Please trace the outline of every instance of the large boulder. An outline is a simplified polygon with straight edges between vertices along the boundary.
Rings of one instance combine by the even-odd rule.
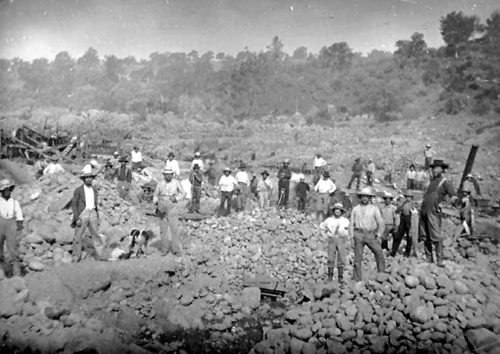
[[[29,291],[27,288],[26,281],[22,278],[18,277],[14,277],[9,279],[4,279],[0,284],[0,317],[4,317],[8,318],[15,315],[21,314],[23,307],[24,303],[28,300]]]

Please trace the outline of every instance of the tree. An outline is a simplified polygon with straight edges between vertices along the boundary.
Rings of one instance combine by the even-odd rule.
[[[307,59],[308,54],[308,50],[306,47],[302,46],[297,48],[296,48],[293,53],[292,58],[296,60],[303,60]]]
[[[317,59],[320,67],[329,69],[330,70],[341,70],[345,69],[349,67],[354,56],[354,54],[351,49],[346,42],[333,43],[330,47],[324,47],[321,49]]]
[[[278,36],[276,36],[272,39],[272,43],[266,47],[273,61],[280,61],[284,59],[285,55],[283,51],[284,45],[281,40]]]
[[[105,57],[104,66],[105,77],[110,81],[115,83],[119,81],[121,76],[124,72],[123,68],[119,60],[116,56],[112,55]]]
[[[462,12],[457,12],[455,11],[445,16],[440,18],[440,31],[444,41],[450,49],[450,53],[458,59],[459,48],[468,42],[475,33],[481,31],[482,27],[477,16],[467,16]]]
[[[52,69],[51,71],[55,89],[60,95],[65,96],[71,93],[73,86],[76,74],[75,67],[75,62],[68,52],[64,51],[57,54],[52,64]]]

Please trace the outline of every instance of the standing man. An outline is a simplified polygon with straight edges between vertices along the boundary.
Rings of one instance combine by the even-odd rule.
[[[315,176],[314,180],[314,184],[318,184],[317,183],[320,179],[327,165],[327,162],[323,159],[321,154],[319,152],[314,159],[313,162],[314,176]]]
[[[197,164],[200,168],[201,171],[204,171],[204,166],[203,161],[201,158],[201,153],[199,152],[195,152],[194,157],[194,158],[191,165],[191,169],[193,169],[194,165]]]
[[[379,209],[376,205],[371,204],[371,200],[375,195],[371,187],[365,187],[357,194],[360,198],[360,204],[353,208],[351,215],[350,226],[350,235],[354,240],[354,257],[353,280],[357,282],[362,280],[362,265],[364,248],[365,244],[373,253],[375,257],[378,272],[385,272],[385,261],[382,249],[377,239],[383,235],[385,224]]]
[[[7,270],[7,275],[20,276],[21,274],[21,259],[19,253],[19,243],[21,239],[21,233],[23,229],[23,214],[19,203],[10,196],[15,187],[14,183],[7,179],[5,179],[0,181],[0,262],[0,270]],[[4,244],[6,253],[4,255]]]
[[[332,280],[334,271],[335,263],[337,263],[338,277],[339,284],[343,282],[343,272],[346,261],[346,242],[349,235],[349,220],[343,216],[345,210],[341,204],[337,203],[332,206],[332,216],[327,218],[325,221],[320,224],[320,229],[322,233],[328,240],[328,281]]]
[[[105,164],[104,166],[105,168],[103,176],[104,179],[108,181],[112,181],[116,172],[115,171],[113,168],[113,164],[109,159]]]
[[[363,167],[360,161],[361,160],[360,158],[356,158],[354,163],[352,167],[352,173],[353,171],[352,177],[347,187],[349,189],[351,189],[351,186],[355,179],[357,180],[357,184],[356,189],[359,190],[360,185],[360,181],[363,170]]]
[[[324,220],[327,214],[330,196],[330,194],[335,193],[336,187],[332,180],[330,179],[330,175],[328,171],[323,171],[323,177],[316,185],[314,190],[318,193],[317,208],[316,212],[317,214],[317,218],[320,222]]]
[[[110,161],[112,165],[113,169],[117,169],[120,165],[119,160],[119,153],[120,152],[116,151],[113,153],[113,157],[110,160]]]
[[[296,185],[295,189],[295,193],[298,198],[298,208],[297,206],[298,211],[302,211],[303,212],[305,211],[306,205],[307,196],[310,190],[310,188],[309,184],[305,182],[305,176],[301,175],[299,183]]]
[[[259,208],[264,209],[270,208],[269,207],[270,203],[269,203],[272,193],[273,187],[271,182],[268,178],[269,174],[267,170],[265,170],[260,174],[262,175],[262,179],[258,182],[256,190],[257,194],[258,192],[259,200]]]
[[[131,169],[127,165],[127,157],[120,157],[119,161],[120,167],[116,170],[115,175],[117,181],[117,185],[118,191],[120,198],[125,199],[127,198],[132,180],[132,173]]]
[[[167,255],[169,251],[174,255],[179,255],[181,250],[180,246],[178,230],[178,202],[184,199],[186,194],[182,186],[178,180],[173,178],[174,172],[170,169],[165,169],[163,172],[164,180],[159,182],[157,185],[153,195],[153,203],[157,206],[156,213],[156,217],[158,217],[160,226],[160,236],[162,241],[163,255]]]
[[[96,248],[96,244],[102,247],[102,241],[98,233],[98,223],[99,219],[98,208],[98,196],[97,189],[92,185],[95,178],[96,174],[90,171],[82,173],[80,177],[83,181],[83,185],[75,189],[72,200],[71,205],[73,213],[73,218],[70,226],[75,229],[75,235],[72,248],[73,262],[79,262],[81,258],[83,235],[88,227],[92,238],[94,242],[86,243],[90,249],[89,253],[94,259],[98,260],[99,256]]]
[[[35,164],[36,175],[36,179],[38,179],[42,177],[44,173],[45,168],[47,167],[47,163],[45,157],[42,156],[40,159],[39,158]]]
[[[191,204],[190,213],[200,213],[200,203],[202,191],[203,176],[198,165],[195,165],[192,170],[190,175],[189,180],[191,184],[192,197]]]
[[[229,167],[225,167],[223,171],[223,175],[221,177],[219,181],[219,185],[221,193],[221,198],[219,210],[219,216],[228,216],[230,212],[232,198],[235,188],[238,184],[235,178],[231,175],[231,171]]]
[[[131,164],[132,170],[138,170],[142,169],[143,158],[138,146],[134,146],[133,150],[131,153]]]
[[[283,166],[279,168],[278,175],[279,180],[278,185],[279,197],[278,202],[278,206],[285,208],[288,206],[289,197],[290,181],[292,173],[289,167],[290,162],[288,158],[283,161]]]
[[[465,230],[467,235],[472,235],[475,224],[475,219],[474,204],[473,199],[471,195],[471,185],[464,185],[460,192],[461,195],[458,203],[460,208],[460,216],[462,224]]]
[[[204,173],[208,180],[208,183],[213,186],[215,186],[216,176],[214,165],[214,163],[213,161],[209,161],[209,165],[208,169]]]
[[[63,167],[59,164],[59,158],[55,155],[53,156],[51,156],[50,161],[51,161],[44,170],[43,173],[44,175],[60,173],[64,173],[65,172]]]
[[[385,223],[385,226],[383,234],[381,238],[381,245],[382,249],[389,250],[388,243],[389,239],[393,236],[396,230],[397,219],[397,215],[396,211],[397,207],[392,203],[393,199],[393,195],[385,191],[383,197],[384,203],[379,207],[380,211]],[[394,239],[393,242],[394,245]]]
[[[457,197],[454,189],[450,182],[441,174],[449,167],[443,160],[434,160],[429,166],[432,170],[432,174],[433,178],[428,187],[424,195],[421,209],[419,227],[420,225],[420,234],[426,238],[424,243],[425,251],[428,262],[433,263],[433,244],[435,249],[437,264],[440,267],[444,267],[443,258],[443,241],[444,237],[441,229],[442,221],[442,217],[440,204],[445,201],[446,196],[450,196],[452,202],[456,201]]]
[[[367,184],[367,186],[373,186],[373,179],[375,171],[375,165],[372,160],[373,159],[369,158],[366,170]]]
[[[252,148],[251,153],[251,161],[255,161],[256,159],[256,154],[254,150]]]
[[[425,161],[424,168],[427,172],[431,167],[430,166],[433,158],[435,155],[435,151],[431,149],[431,145],[427,143],[426,148],[423,153]]]
[[[165,169],[171,169],[174,173],[174,175],[177,179],[180,175],[180,170],[178,162],[174,158],[176,157],[175,156],[173,152],[169,152],[166,163]]]
[[[239,186],[239,193],[236,198],[237,202],[237,211],[244,211],[246,204],[246,200],[248,196],[248,193],[250,185],[250,181],[248,173],[245,171],[246,167],[244,163],[241,163],[239,169],[240,171],[237,172],[235,178]]]
[[[414,194],[409,190],[404,192],[405,201],[402,206],[398,208],[398,212],[400,212],[400,224],[394,237],[392,246],[391,257],[395,257],[398,251],[400,245],[403,238],[406,238],[405,257],[410,257],[412,250],[412,239],[411,235],[412,223],[412,214],[415,208],[413,200]],[[413,253],[416,257],[416,243],[413,247]]]
[[[407,189],[410,190],[416,190],[416,178],[417,172],[415,169],[415,165],[413,164],[411,164],[406,174],[407,182]]]

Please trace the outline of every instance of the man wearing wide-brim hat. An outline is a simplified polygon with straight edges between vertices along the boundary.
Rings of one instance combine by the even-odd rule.
[[[356,189],[359,190],[360,186],[360,182],[363,170],[363,166],[360,161],[360,158],[356,158],[351,170],[352,170],[352,176],[350,181],[347,187],[347,189],[351,189],[351,186],[355,179],[356,181]]]
[[[443,171],[450,167],[442,160],[434,160],[430,166],[432,170],[432,179],[423,197],[421,208],[419,227],[420,234],[425,237],[425,241],[424,246],[426,255],[428,262],[432,263],[434,260],[432,251],[434,246],[436,254],[436,259],[438,267],[444,267],[443,259],[444,255],[443,244],[444,236],[441,226],[442,224],[441,205],[447,197],[451,197],[452,202],[456,200],[457,196],[455,190],[452,185],[443,175]]]
[[[43,173],[45,175],[59,173],[64,173],[65,171],[63,167],[59,164],[59,157],[56,155],[54,155],[50,157],[50,162],[44,170]]]
[[[179,202],[183,200],[186,196],[186,192],[178,180],[173,178],[175,172],[171,169],[165,169],[163,172],[164,180],[159,182],[157,185],[153,195],[153,202],[156,206],[156,216],[158,217],[160,225],[160,233],[164,255],[171,251],[174,255],[180,255],[181,251],[178,228],[178,224]]]
[[[328,217],[325,221],[321,223],[319,227],[322,232],[328,239],[328,280],[331,281],[333,277],[334,269],[335,265],[337,265],[339,283],[343,283],[343,273],[346,260],[346,244],[349,233],[349,220],[342,215],[346,212],[342,204],[337,203],[331,206],[332,212],[332,216]]]
[[[0,273],[2,270],[8,275],[21,276],[21,259],[19,253],[20,234],[23,229],[23,214],[19,202],[10,196],[15,187],[14,183],[7,179],[0,180],[0,268]],[[6,253],[4,253],[4,245]]]
[[[261,173],[262,179],[259,180],[259,181],[256,188],[256,192],[258,193],[259,199],[259,208],[264,209],[265,209],[269,208],[271,195],[272,195],[273,187],[271,182],[268,177],[269,177],[269,174],[267,170],[265,170]]]
[[[384,191],[382,196],[384,203],[379,206],[381,214],[383,218],[385,223],[385,227],[381,239],[381,245],[382,249],[389,250],[388,244],[389,240],[395,232],[397,228],[397,212],[396,214],[397,207],[392,203],[394,196],[390,192]]]
[[[84,184],[75,189],[71,203],[73,214],[71,225],[72,228],[75,228],[75,234],[72,247],[72,257],[74,262],[80,262],[82,255],[82,244],[85,231],[89,229],[93,243],[85,242],[85,245],[91,247],[87,251],[94,259],[100,259],[96,249],[96,245],[102,246],[102,241],[98,233],[99,216],[98,201],[98,190],[93,186],[93,182],[96,176],[95,172],[88,170],[81,173],[80,177]]]
[[[336,187],[332,180],[330,179],[330,175],[328,171],[323,171],[323,177],[317,183],[314,190],[318,195],[316,213],[317,211],[317,217],[319,221],[323,221],[328,212],[328,208],[330,196],[336,189]]]
[[[248,174],[246,171],[246,165],[242,162],[239,167],[239,171],[236,173],[235,178],[238,184],[240,193],[237,196],[236,201],[236,205],[237,211],[241,211],[245,209],[249,191],[250,185],[250,179]]]
[[[233,195],[238,184],[235,178],[231,174],[231,170],[228,166],[223,169],[223,174],[219,180],[220,196],[219,216],[227,216],[230,214],[232,199]]]
[[[132,180],[132,169],[127,166],[128,159],[124,156],[119,158],[120,165],[116,171],[114,176],[117,180],[117,187],[120,198],[127,199],[130,188]]]
[[[374,191],[371,187],[365,187],[357,193],[360,198],[360,204],[353,208],[350,221],[350,235],[354,241],[354,257],[353,280],[357,282],[362,280],[362,266],[364,247],[365,245],[374,253],[378,272],[385,272],[385,261],[383,252],[378,240],[383,234],[385,226],[385,222],[380,212],[379,208],[371,203],[371,199],[376,195]]]

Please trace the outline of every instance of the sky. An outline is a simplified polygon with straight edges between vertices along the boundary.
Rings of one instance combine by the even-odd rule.
[[[80,56],[90,47],[96,49],[100,57],[114,55],[121,58],[134,55],[137,59],[148,58],[151,53],[199,51],[200,55],[210,50],[216,54],[220,52],[233,55],[247,48],[251,51],[262,51],[277,35],[282,41],[286,52],[292,54],[295,48],[305,45],[311,53],[317,53],[319,49],[337,42],[347,42],[354,51],[366,53],[374,49],[393,51],[397,40],[408,39],[415,32],[421,32],[429,46],[436,47],[443,44],[439,30],[439,18],[453,11],[462,11],[468,15],[477,15],[483,23],[493,11],[500,9],[500,0],[0,0],[0,57],[28,60],[44,57],[52,60],[60,51],[66,51],[76,58]]]

